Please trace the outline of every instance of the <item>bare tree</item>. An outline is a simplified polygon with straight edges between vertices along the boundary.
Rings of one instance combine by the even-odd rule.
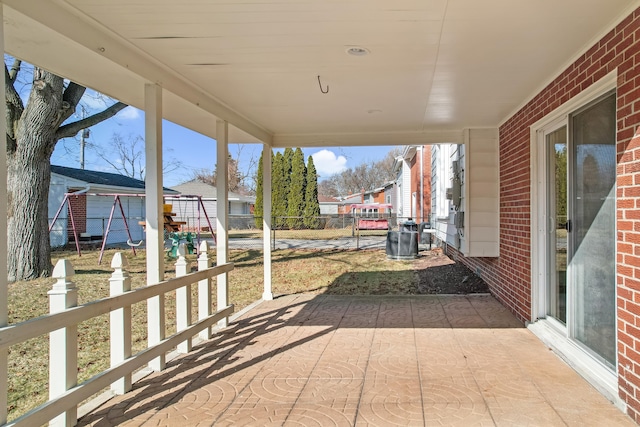
[[[318,195],[331,196],[335,197],[341,195],[337,189],[333,180],[329,178],[318,182]]]
[[[112,167],[114,170],[123,175],[142,180],[145,180],[145,167],[146,163],[145,154],[144,138],[139,135],[129,135],[126,139],[118,133],[113,133],[109,147],[92,145],[99,157]],[[163,174],[165,175],[177,170],[182,167],[182,162],[168,155],[173,150],[165,149],[163,156]]]
[[[112,137],[108,152],[102,147],[95,147],[99,156],[116,171],[121,174],[137,179],[144,180],[145,174],[145,164],[144,139],[140,136],[130,136],[125,140],[120,134],[114,133]]]
[[[363,163],[353,168],[349,168],[337,174],[331,176],[319,183],[319,194],[330,196],[344,196],[348,194],[357,193],[363,190],[370,190],[378,188],[395,179],[395,174],[393,170],[393,165],[396,157],[400,155],[401,151],[400,147],[391,150],[382,160],[371,163]]]
[[[73,116],[87,88],[37,67],[32,68],[32,83],[29,88],[28,99],[25,103],[20,95],[26,87],[23,79],[18,77],[27,70],[21,60],[6,58],[12,65],[5,64],[6,118],[7,180],[7,256],[9,281],[29,279],[50,275],[52,270],[48,225],[48,196],[50,180],[50,159],[56,145],[63,138],[72,137],[81,131],[112,117],[128,105],[116,101],[99,112],[73,122]]]
[[[246,146],[242,144],[238,144],[236,150],[236,157],[229,153],[227,181],[228,179],[228,190],[245,195],[251,195],[255,194],[256,188],[256,178],[258,161],[253,153],[246,155],[245,153]],[[196,179],[209,184],[215,186],[217,182],[217,165],[213,170],[205,169],[199,169],[194,171],[192,175],[192,179]],[[240,163],[242,157],[247,157],[243,162],[245,166],[241,168]]]

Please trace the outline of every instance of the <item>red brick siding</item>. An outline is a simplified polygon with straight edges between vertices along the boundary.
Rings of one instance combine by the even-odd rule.
[[[72,240],[74,235],[71,219],[71,209],[73,213],[73,218],[75,223],[76,231],[78,234],[86,232],[86,215],[87,211],[86,198],[86,194],[75,196],[70,196],[68,200],[68,208],[67,227],[69,240]]]
[[[429,222],[431,217],[431,150],[431,146],[423,146],[422,152],[423,158],[423,190],[420,202],[423,206],[424,218],[422,218],[420,222]]]
[[[430,220],[431,204],[431,152],[430,147],[424,145],[422,151],[418,150],[411,163],[411,193],[416,193],[416,218],[413,219],[417,222],[427,222]],[[423,190],[422,192],[420,189],[420,162],[419,158],[421,152],[422,154]],[[424,218],[420,217],[421,210],[419,206],[423,205]]]
[[[374,203],[384,204],[385,202],[385,196],[384,191],[379,191],[381,192],[374,193]],[[385,209],[381,209],[381,212],[385,212],[386,211]]]
[[[617,144],[618,175],[617,184],[617,253],[618,361],[619,395],[628,404],[628,414],[640,423],[640,136],[637,129],[640,122],[640,9],[638,9],[594,45],[511,118],[500,127],[500,259],[463,259],[473,269],[480,267],[482,276],[489,284],[492,292],[522,320],[531,320],[530,189],[530,126],[610,72],[617,69]]]

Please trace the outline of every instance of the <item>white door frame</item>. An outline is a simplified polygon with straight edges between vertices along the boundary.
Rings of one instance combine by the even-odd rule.
[[[606,397],[624,411],[626,406],[618,396],[617,373],[591,355],[582,347],[568,337],[568,328],[553,319],[546,317],[547,309],[547,294],[546,283],[549,272],[549,266],[547,254],[547,238],[549,230],[548,203],[546,199],[546,175],[547,161],[544,134],[561,126],[563,122],[567,122],[569,114],[599,97],[616,88],[617,80],[617,71],[612,71],[600,80],[534,124],[530,128],[531,170],[531,286],[532,298],[531,317],[528,328],[557,353],[571,366]],[[567,325],[569,329],[569,307],[567,307]]]

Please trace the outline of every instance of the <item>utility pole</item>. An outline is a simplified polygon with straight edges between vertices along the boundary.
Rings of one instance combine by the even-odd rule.
[[[80,169],[84,170],[85,168],[84,154],[85,150],[85,139],[89,137],[90,135],[90,130],[88,129],[83,129],[81,133],[80,148]]]

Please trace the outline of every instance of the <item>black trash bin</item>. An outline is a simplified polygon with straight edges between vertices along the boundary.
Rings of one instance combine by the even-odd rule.
[[[400,224],[399,229],[401,231],[409,232],[412,231],[418,231],[418,224],[411,220],[404,222]]]
[[[418,231],[388,231],[386,243],[386,252],[387,258],[397,260],[408,260],[416,258],[418,253]]]

